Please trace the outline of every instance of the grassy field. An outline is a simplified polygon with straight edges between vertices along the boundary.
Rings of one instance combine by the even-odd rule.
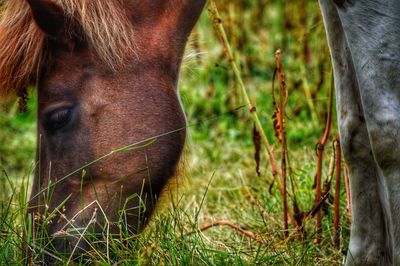
[[[209,11],[205,10],[198,25],[193,32],[181,75],[180,92],[190,128],[184,175],[170,184],[171,189],[165,192],[156,213],[144,232],[136,236],[126,236],[124,244],[110,238],[106,244],[108,253],[92,252],[90,262],[100,265],[116,264],[120,265],[271,265],[333,265],[342,263],[348,242],[350,217],[345,212],[346,206],[344,184],[341,194],[341,245],[337,248],[333,243],[333,208],[329,198],[324,206],[321,243],[314,243],[316,230],[314,218],[306,220],[302,236],[291,224],[288,238],[283,231],[283,218],[282,201],[278,185],[271,185],[273,179],[269,162],[261,146],[260,176],[257,175],[252,137],[253,123],[240,93],[238,83],[216,32]],[[305,0],[294,1],[250,0],[219,0],[217,4],[242,77],[258,113],[279,165],[281,147],[274,134],[273,123],[272,81],[275,64],[275,51],[280,48],[289,96],[287,109],[286,128],[288,147],[289,207],[293,210],[293,195],[297,200],[300,210],[309,211],[313,207],[314,194],[313,186],[317,168],[316,145],[323,135],[328,107],[328,92],[331,85],[331,69],[328,49],[317,1]],[[36,109],[35,97],[32,91],[27,112],[18,115],[15,106],[0,112],[0,264],[22,264],[23,254],[20,249],[23,230],[23,210],[34,166]],[[333,151],[332,141],[337,132],[334,116],[331,135],[325,151],[323,166],[323,180],[328,177],[329,159]],[[228,225],[213,226],[207,230],[203,227],[222,221],[226,222],[252,233],[255,237],[250,237],[239,230]],[[66,264],[69,258],[63,258]]]

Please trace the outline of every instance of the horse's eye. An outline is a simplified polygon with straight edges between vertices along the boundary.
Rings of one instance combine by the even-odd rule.
[[[61,108],[63,109],[58,109],[54,111],[53,111],[48,115],[46,123],[47,127],[51,130],[57,130],[62,128],[67,125],[70,120],[71,120],[72,114],[72,108]]]

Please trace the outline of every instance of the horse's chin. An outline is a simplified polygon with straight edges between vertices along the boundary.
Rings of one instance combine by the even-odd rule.
[[[82,221],[75,221],[73,226],[67,227],[65,225],[60,228],[60,226],[47,228],[50,240],[46,250],[43,254],[42,261],[44,265],[50,265],[57,264],[57,260],[65,261],[65,259],[72,261],[80,261],[89,259],[89,254],[93,249],[100,250],[102,249],[102,240],[103,232],[108,232],[108,230],[104,230],[105,226],[98,223],[87,226],[78,226],[81,224],[85,224],[86,219],[82,219]],[[94,243],[101,243],[95,246],[94,247]],[[90,217],[86,218],[90,220]]]

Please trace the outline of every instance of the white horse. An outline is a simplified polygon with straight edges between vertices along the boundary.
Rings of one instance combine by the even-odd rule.
[[[340,136],[343,153],[350,175],[351,198],[353,209],[353,213],[350,242],[346,261],[346,265],[400,265],[400,0],[320,0],[321,7],[333,62]]]

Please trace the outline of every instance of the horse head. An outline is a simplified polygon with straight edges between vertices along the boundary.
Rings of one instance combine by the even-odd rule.
[[[17,84],[25,88],[28,84],[37,83],[38,104],[37,151],[37,164],[28,212],[39,227],[40,222],[44,225],[54,247],[58,252],[87,251],[87,245],[82,238],[82,233],[87,230],[94,232],[101,231],[107,226],[111,232],[118,230],[116,224],[122,220],[131,232],[138,232],[146,222],[151,214],[158,196],[169,178],[174,174],[184,146],[186,121],[177,93],[179,71],[187,39],[205,4],[205,0],[197,1],[186,0],[78,1],[26,0],[9,2],[3,21],[15,14],[16,30],[2,36],[16,41],[14,46],[20,49],[10,49],[16,53],[14,65],[33,64],[37,67],[19,75],[24,82]],[[8,73],[16,72],[16,68],[8,67]]]

